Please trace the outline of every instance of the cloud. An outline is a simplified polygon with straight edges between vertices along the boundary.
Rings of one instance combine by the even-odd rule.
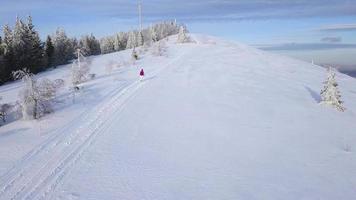
[[[335,25],[330,25],[321,27],[316,30],[323,31],[327,31],[331,32],[340,31],[355,31],[356,29],[356,24],[333,24]]]
[[[171,18],[176,18],[181,20],[194,21],[227,20],[256,20],[319,17],[356,16],[356,4],[348,0],[299,0],[297,1],[283,0],[197,0],[193,1],[189,0],[143,0],[143,10],[146,21],[148,21]],[[1,0],[0,14],[0,18],[4,17],[2,13],[8,14],[13,13],[26,13],[33,12],[50,13],[54,11],[59,14],[62,12],[71,15],[91,15],[97,17],[107,17],[125,19],[137,17],[136,1],[126,0],[63,0],[59,1],[37,0],[32,0],[30,4],[27,0]]]
[[[334,43],[338,43],[342,41],[342,38],[340,37],[325,37],[320,39],[322,40],[320,41],[325,42]]]
[[[285,44],[267,45],[254,45],[257,47],[263,50],[276,51],[295,51],[314,50],[320,50],[339,49],[356,49],[356,44],[344,44],[326,43],[289,43]]]

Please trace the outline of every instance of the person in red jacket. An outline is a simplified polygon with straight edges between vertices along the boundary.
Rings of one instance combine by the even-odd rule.
[[[142,68],[139,74],[140,76],[140,81],[142,81],[144,77],[144,70]]]

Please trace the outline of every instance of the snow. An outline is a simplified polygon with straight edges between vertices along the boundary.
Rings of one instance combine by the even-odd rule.
[[[272,199],[353,199],[356,195],[356,125],[355,121],[356,101],[356,80],[338,72],[336,76],[346,111],[342,112],[319,104],[320,98],[319,93],[327,74],[324,68],[294,59],[257,50],[242,44],[234,43],[209,36],[190,34],[195,43],[176,44],[176,36],[170,37],[167,46],[166,56],[157,57],[148,52],[140,56],[140,60],[132,64],[130,50],[99,56],[92,57],[91,73],[97,74],[95,79],[81,85],[82,89],[73,105],[67,87],[59,91],[62,102],[57,105],[56,112],[36,121],[18,120],[0,127],[0,199]],[[0,87],[0,94],[5,102],[14,102],[22,83],[17,82]],[[63,78],[70,85],[70,64],[38,76],[54,79]],[[112,63],[123,64],[109,75],[105,69]],[[142,67],[145,71],[145,79],[140,83],[138,73]]]

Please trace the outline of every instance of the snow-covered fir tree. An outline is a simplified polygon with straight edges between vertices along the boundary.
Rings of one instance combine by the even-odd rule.
[[[321,97],[322,101],[319,103],[331,106],[335,108],[340,111],[344,111],[345,109],[342,104],[340,92],[338,89],[338,83],[337,83],[335,78],[336,74],[335,73],[331,67],[329,67],[328,70],[328,74],[327,79],[324,83],[324,87],[321,92]]]
[[[13,42],[13,33],[10,27],[6,24],[3,29],[3,36],[4,34],[3,43],[3,50],[4,55],[8,54],[14,50],[12,50],[13,44],[12,46]]]
[[[43,44],[40,39],[38,32],[35,29],[32,21],[32,17],[28,15],[27,21],[26,32],[28,39],[29,50],[28,55],[29,53],[29,59],[26,66],[31,70],[29,71],[36,73],[43,70],[44,66],[43,60],[44,50]]]
[[[154,27],[152,25],[150,28],[150,33],[149,31],[150,35],[150,38],[153,42],[157,42],[159,40],[158,37],[158,36]]]
[[[3,46],[2,38],[0,35],[0,55],[1,57],[4,53]]]
[[[99,55],[101,53],[101,49],[99,41],[97,40],[93,34],[89,35],[86,35],[81,38],[79,42],[79,47],[82,51],[85,56],[95,55]]]
[[[119,32],[115,37],[115,41],[114,45],[115,51],[118,51],[126,49],[127,43],[127,33],[121,32]]]
[[[148,47],[152,46],[153,43],[156,42],[157,38],[157,34],[156,36],[154,30],[152,30],[152,25],[151,27],[142,31],[142,34],[144,39],[144,43],[143,45],[145,49],[148,49]]]
[[[5,82],[11,79],[12,78],[11,71],[15,69],[14,66],[14,60],[13,39],[13,33],[9,25],[5,25],[3,29],[3,39],[2,43],[3,49],[3,59],[2,64],[3,62],[3,68],[1,69],[0,78],[1,83]]]
[[[180,28],[173,22],[161,22],[140,31],[122,32],[106,38],[98,42],[93,35],[84,36],[79,41],[75,38],[69,38],[63,29],[58,29],[52,37],[48,37],[46,41],[42,43],[33,23],[30,15],[25,22],[18,18],[12,31],[8,25],[4,25],[2,41],[0,45],[0,84],[13,79],[11,72],[27,67],[33,74],[44,70],[48,67],[67,63],[76,57],[75,52],[76,48],[81,48],[85,55],[96,55],[100,53],[108,53],[136,47],[144,45],[146,50],[154,42],[158,41],[170,35],[177,34]],[[104,51],[101,51],[101,46]]]
[[[190,40],[189,36],[187,36],[186,32],[186,28],[183,26],[181,26],[179,30],[178,36],[177,43],[185,43],[190,42]]]
[[[2,41],[2,37],[0,35],[0,71],[3,71],[5,68],[5,64],[3,56],[4,58],[4,50],[3,46],[4,46]],[[0,84],[2,83],[3,75],[0,75]]]
[[[128,37],[126,49],[130,49],[136,47],[137,43],[136,39],[136,35],[135,32],[131,31],[133,32],[130,32]]]
[[[23,68],[25,66],[32,72],[38,72],[42,70],[43,64],[43,46],[38,34],[37,31],[35,31],[31,16],[29,16],[25,24],[21,19],[17,18],[16,20],[15,27],[13,33],[13,40],[12,45],[14,56],[14,63],[13,63],[15,70]]]
[[[137,41],[136,46],[139,47],[137,46],[142,46],[144,43],[144,37],[142,32],[140,31],[136,33],[136,43]]]
[[[53,65],[54,61],[54,46],[52,40],[50,36],[47,36],[47,38],[45,44],[45,52],[46,66],[50,67],[51,66]]]
[[[12,46],[14,54],[14,62],[14,66],[15,70],[21,69],[27,65],[26,61],[27,61],[29,56],[28,53],[30,47],[28,43],[29,38],[26,34],[25,25],[22,20],[17,17],[16,19],[15,26],[13,31]]]
[[[57,29],[57,30],[54,36],[52,37],[55,51],[54,53],[55,57],[55,63],[56,65],[63,64],[67,63],[69,60],[74,58],[75,47],[73,45],[74,41],[69,38],[68,37],[63,29]]]

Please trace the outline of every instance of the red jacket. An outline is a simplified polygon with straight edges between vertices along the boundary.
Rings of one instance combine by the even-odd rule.
[[[140,74],[140,76],[144,76],[144,71],[145,70],[141,69]]]

